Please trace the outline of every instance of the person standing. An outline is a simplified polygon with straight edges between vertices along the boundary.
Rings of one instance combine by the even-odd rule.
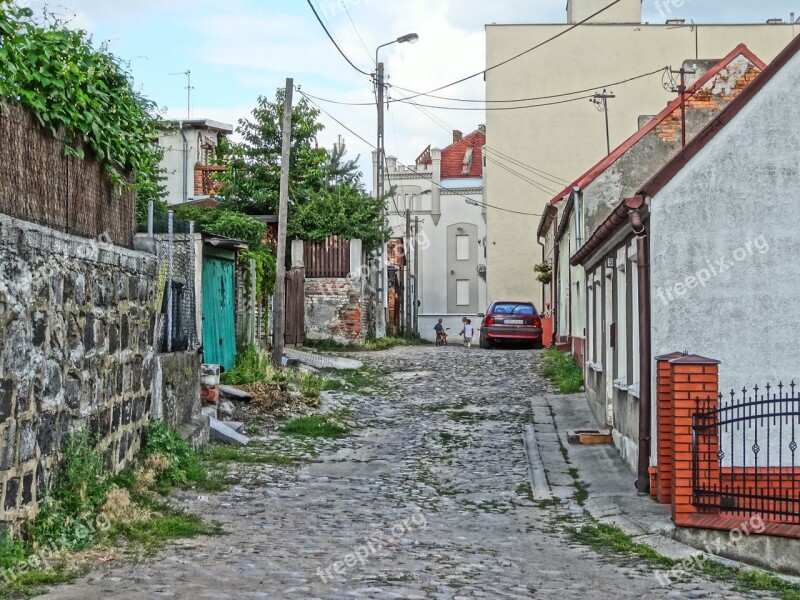
[[[474,330],[470,319],[467,319],[464,325],[463,333],[465,345],[469,348],[471,348],[472,336],[473,338]]]

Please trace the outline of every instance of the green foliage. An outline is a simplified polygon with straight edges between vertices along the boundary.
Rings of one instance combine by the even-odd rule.
[[[534,266],[534,270],[537,274],[536,279],[541,282],[545,284],[549,284],[552,280],[552,270],[550,264],[546,262],[540,263]]]
[[[56,472],[52,488],[42,503],[42,508],[29,528],[30,538],[43,545],[53,544],[71,549],[81,549],[91,544],[94,539],[94,533],[89,529],[94,526],[96,517],[105,501],[109,483],[103,471],[103,463],[101,455],[94,449],[95,445],[92,437],[86,430],[70,434],[64,442],[62,462]]]
[[[323,241],[327,236],[334,235],[347,239],[362,239],[364,248],[368,251],[374,250],[388,239],[388,233],[383,223],[383,202],[367,194],[362,188],[346,183],[341,183],[331,190],[321,190],[303,203],[294,206],[289,216],[288,237],[313,241]]]
[[[231,154],[228,160],[228,171],[219,175],[223,184],[220,194],[224,207],[250,214],[277,214],[279,203],[280,173],[280,160],[282,152],[282,130],[285,90],[279,88],[273,101],[261,95],[250,119],[240,119],[236,131],[242,141],[231,146]],[[303,99],[292,108],[292,121],[290,167],[290,198],[303,197],[307,188],[318,189],[325,178],[326,151],[315,147],[315,137],[324,128],[318,121],[319,112]]]
[[[0,97],[29,108],[43,126],[55,135],[62,131],[65,136],[65,152],[84,159],[86,148],[103,163],[104,168],[116,190],[132,185],[137,191],[141,202],[162,197],[164,193],[160,168],[161,150],[154,144],[157,136],[154,104],[135,90],[125,66],[103,46],[95,50],[86,31],[73,29],[51,16],[41,25],[33,21],[31,9],[21,7],[13,0],[0,0]],[[131,173],[136,174],[135,184],[130,177]]]
[[[261,222],[243,213],[225,209],[215,208],[182,207],[177,210],[178,217],[185,221],[194,221],[196,230],[240,240],[248,244],[248,250],[239,253],[239,257],[245,264],[252,258],[256,263],[256,284],[262,299],[267,298],[272,295],[275,283],[276,263],[273,249],[268,245],[263,243],[266,232],[266,226]]]
[[[161,508],[162,513],[145,520],[115,523],[113,527],[107,533],[108,540],[115,544],[119,543],[119,538],[124,537],[128,542],[142,549],[147,553],[151,555],[164,546],[166,542],[176,539],[196,537],[201,535],[218,536],[226,533],[218,523],[206,523],[200,517],[165,507]]]
[[[221,383],[228,385],[247,385],[257,382],[269,380],[274,371],[271,365],[270,357],[264,352],[252,345],[248,345],[238,350],[234,368],[221,374]]]
[[[547,379],[551,380],[557,389],[564,394],[578,393],[583,385],[583,375],[581,369],[576,363],[574,358],[571,354],[560,352],[554,348],[550,348],[541,355],[541,359],[544,366],[543,374]]]
[[[188,482],[187,471],[196,466],[199,461],[193,448],[181,437],[179,432],[171,428],[165,421],[151,419],[143,429],[142,448],[140,454],[140,458],[144,459],[154,455],[160,455],[168,460],[169,466],[158,474],[157,487],[170,487]]]
[[[316,340],[308,339],[304,342],[304,346],[318,350],[322,352],[347,352],[378,351],[392,348],[400,346],[419,345],[428,343],[417,336],[410,340],[397,336],[388,335],[382,338],[368,337],[362,342],[349,344],[342,343],[330,338],[318,339]]]
[[[336,415],[312,415],[293,419],[285,423],[282,429],[283,433],[288,435],[318,438],[326,438],[337,439],[342,437],[350,430],[336,421]]]
[[[357,159],[347,160],[345,144],[337,144],[332,151],[316,147],[316,135],[324,128],[318,120],[319,112],[306,101],[302,99],[292,108],[292,140],[289,175],[288,237],[318,242],[330,235],[363,240],[365,249],[372,250],[387,240],[389,234],[384,225],[382,200],[376,200],[367,194],[361,181],[362,175],[357,169]],[[279,205],[280,175],[280,162],[282,147],[282,128],[285,92],[281,88],[273,101],[261,96],[250,119],[241,119],[236,131],[243,142],[231,145],[227,171],[218,176],[222,184],[220,195],[221,207],[249,214],[277,214]]]

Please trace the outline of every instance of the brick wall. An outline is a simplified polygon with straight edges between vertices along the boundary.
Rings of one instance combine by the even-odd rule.
[[[305,280],[305,310],[306,336],[310,339],[332,338],[343,343],[350,343],[363,341],[367,334],[367,320],[363,304],[367,301],[362,277],[356,278],[310,278]]]
[[[746,517],[757,514],[766,525],[764,534],[800,538],[800,465],[794,466],[794,460],[788,459],[780,466],[765,465],[761,467],[731,465],[734,452],[729,452],[727,466],[723,461],[727,444],[720,440],[720,431],[731,437],[745,430],[748,420],[720,426],[719,361],[698,356],[674,353],[656,357],[657,466],[651,470],[651,494],[658,502],[671,505],[673,522],[679,526],[726,530],[736,529]],[[750,418],[750,422],[769,421],[797,421],[795,401],[778,402],[779,417],[760,417],[753,410],[766,410],[750,403],[746,408],[735,408],[737,415]],[[789,427],[784,431],[778,422],[776,434],[780,446],[789,444]],[[771,443],[768,439],[761,442],[765,447]]]

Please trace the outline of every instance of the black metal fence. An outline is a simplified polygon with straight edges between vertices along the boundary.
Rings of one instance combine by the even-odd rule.
[[[752,391],[742,389],[740,395],[732,390],[726,399],[721,393],[718,399],[698,399],[697,412],[693,418],[692,459],[693,504],[703,512],[712,513],[723,512],[740,516],[760,515],[763,519],[790,524],[800,524],[800,455],[798,448],[800,433],[800,397],[793,382],[789,385],[754,387]]]
[[[165,352],[196,350],[199,346],[197,327],[197,252],[193,222],[182,221],[169,212],[155,217],[144,231],[150,230],[158,248],[160,286],[159,299],[164,325],[164,332],[161,350]]]

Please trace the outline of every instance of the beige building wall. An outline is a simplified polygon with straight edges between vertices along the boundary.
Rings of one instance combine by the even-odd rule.
[[[700,25],[696,27],[637,24],[599,24],[581,26],[537,50],[486,73],[486,100],[541,97],[584,89],[602,91],[604,85],[668,66],[678,68],[684,59],[722,58],[742,41],[765,62],[770,62],[795,34],[795,25]],[[573,181],[606,154],[605,117],[585,98],[574,102],[517,110],[487,111],[487,156],[555,190],[559,185],[510,164],[496,151],[564,180]],[[484,191],[487,204],[534,215],[527,216],[489,208],[487,215],[487,280],[489,300],[530,300],[543,307],[541,288],[532,267],[543,259],[536,237],[537,224],[546,202],[554,195],[533,186],[487,159]],[[609,122],[612,149],[636,131],[640,114],[657,114],[675,95],[663,89],[661,73],[611,88],[617,97],[610,102]],[[569,25],[487,25],[487,66],[497,64],[565,30]],[[561,99],[521,102],[517,106],[551,102]]]
[[[592,22],[601,23],[639,23],[641,19],[641,8],[642,0],[622,0],[620,3],[604,11],[592,19]],[[599,11],[608,4],[609,0],[567,0],[567,19],[569,23],[581,22]]]

